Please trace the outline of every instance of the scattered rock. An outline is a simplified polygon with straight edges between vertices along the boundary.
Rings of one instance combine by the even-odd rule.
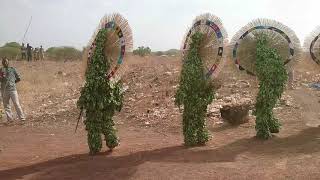
[[[213,87],[215,91],[216,91],[222,87],[223,85],[223,81],[220,79],[215,79],[213,82]]]
[[[225,97],[224,96],[223,101],[229,103],[227,102],[232,102],[232,97]]]
[[[250,105],[248,104],[242,104],[240,105],[227,105],[223,106],[220,110],[221,114],[221,117],[226,121],[233,125],[237,125],[241,124],[246,123],[249,121],[249,113]]]
[[[62,76],[66,76],[67,74],[61,71],[59,71],[58,70],[57,75]]]
[[[295,107],[295,106],[293,102],[293,98],[289,95],[284,94],[281,98],[280,101],[280,105],[284,105],[288,107]]]

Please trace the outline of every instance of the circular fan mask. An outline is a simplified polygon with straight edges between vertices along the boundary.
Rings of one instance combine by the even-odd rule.
[[[191,36],[196,32],[201,32],[204,36],[200,46],[199,53],[205,67],[206,77],[216,77],[222,68],[223,62],[224,43],[227,36],[226,32],[223,27],[220,19],[215,16],[209,14],[205,14],[197,17],[194,21],[193,25],[187,33],[182,44],[183,60],[186,55],[188,51],[189,47],[191,43]]]
[[[309,51],[313,60],[318,64],[320,64],[320,39],[319,41],[320,33],[319,35],[315,37],[315,38],[312,42],[310,46],[310,50]]]
[[[124,73],[123,62],[124,64],[124,59],[126,51],[132,51],[132,33],[130,28],[126,20],[119,14],[115,14],[110,16],[106,16],[103,18],[97,31],[94,35],[90,43],[90,46],[88,54],[88,63],[90,63],[91,58],[94,52],[95,46],[95,38],[97,33],[103,28],[107,29],[106,41],[104,49],[105,57],[109,58],[110,64],[110,70],[106,74],[106,78],[112,79],[119,80]]]
[[[309,52],[312,59],[314,61],[318,64],[320,65],[320,27],[318,27],[309,35],[310,36],[306,38],[305,43],[305,47],[308,51]]]
[[[256,73],[255,63],[256,59],[256,37],[263,34],[267,36],[269,46],[273,47],[273,48],[277,49],[280,54],[286,65],[297,56],[298,49],[295,44],[299,44],[297,38],[293,38],[288,35],[291,33],[291,36],[295,36],[291,30],[284,26],[279,23],[269,20],[264,22],[271,25],[261,25],[261,20],[259,20],[257,25],[255,22],[248,25],[238,32],[233,39],[233,44],[232,55],[233,59],[239,70],[244,70],[251,75],[255,75]]]

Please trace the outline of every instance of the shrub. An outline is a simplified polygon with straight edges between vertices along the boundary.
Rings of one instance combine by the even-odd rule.
[[[19,43],[15,42],[8,42],[10,43],[6,43],[3,47],[0,47],[0,57],[3,58],[1,57],[6,57],[10,59],[15,59],[20,56],[21,53],[20,48],[21,47]]]
[[[19,49],[21,48],[21,45],[19,43],[15,42],[11,42],[7,43],[3,46],[6,47],[11,47]]]
[[[3,58],[1,57],[6,57],[10,59],[15,59],[20,56],[20,49],[18,49],[14,47],[0,47],[0,57]]]
[[[49,59],[60,60],[77,60],[82,58],[82,51],[79,50],[72,47],[62,46],[64,47],[51,47],[46,50],[46,55]]]

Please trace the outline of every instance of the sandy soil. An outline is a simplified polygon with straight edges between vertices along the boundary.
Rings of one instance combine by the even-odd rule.
[[[0,124],[0,179],[320,179],[320,119],[319,108],[320,92],[307,87],[305,84],[319,80],[318,70],[310,60],[301,61],[296,74],[297,80],[296,84],[297,89],[285,92],[285,97],[289,97],[275,109],[276,115],[281,119],[282,125],[281,132],[271,139],[266,141],[255,139],[254,116],[248,123],[235,127],[223,122],[217,114],[208,114],[207,122],[212,138],[206,146],[191,148],[184,148],[181,130],[181,115],[173,102],[173,98],[178,81],[180,69],[179,58],[150,57],[144,58],[130,57],[128,61],[128,69],[124,78],[126,84],[129,88],[126,94],[124,109],[115,117],[119,136],[122,144],[111,153],[104,146],[104,152],[96,156],[89,156],[86,141],[86,132],[82,123],[77,132],[73,133],[79,112],[76,108],[75,102],[79,96],[79,88],[83,82],[82,71],[82,64],[78,62],[40,62],[34,63],[12,62],[22,74],[23,80],[19,86],[20,97],[24,108],[28,116],[28,121],[24,124],[17,123],[11,126]],[[258,86],[255,78],[235,70],[231,62],[228,62],[219,78],[223,86],[217,91],[217,99],[222,100],[237,93],[240,97],[254,98]],[[241,81],[250,85],[242,86]]]

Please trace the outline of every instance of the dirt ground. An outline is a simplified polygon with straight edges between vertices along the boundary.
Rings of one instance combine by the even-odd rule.
[[[297,81],[295,90],[287,90],[282,101],[275,109],[276,114],[282,124],[282,130],[270,140],[264,141],[255,138],[254,117],[250,116],[250,122],[239,126],[232,126],[224,122],[214,108],[208,111],[207,124],[212,136],[206,146],[190,148],[183,147],[181,116],[178,108],[174,106],[174,95],[179,80],[180,64],[179,58],[171,57],[130,57],[127,62],[128,68],[123,80],[129,89],[126,93],[124,108],[115,118],[121,143],[111,154],[105,146],[103,152],[96,156],[89,156],[84,125],[81,123],[76,134],[74,130],[79,112],[76,107],[76,103],[83,80],[82,71],[83,67],[81,62],[11,62],[21,72],[23,80],[18,87],[22,104],[28,118],[26,124],[21,124],[17,121],[11,126],[0,123],[0,179],[144,179],[320,179],[320,173],[320,106],[320,91],[308,88],[308,83],[320,81],[318,67],[314,63],[306,59],[298,64],[296,74]],[[232,99],[248,98],[254,100],[258,85],[255,78],[236,70],[229,60],[219,78],[223,85],[217,92],[215,103]]]

